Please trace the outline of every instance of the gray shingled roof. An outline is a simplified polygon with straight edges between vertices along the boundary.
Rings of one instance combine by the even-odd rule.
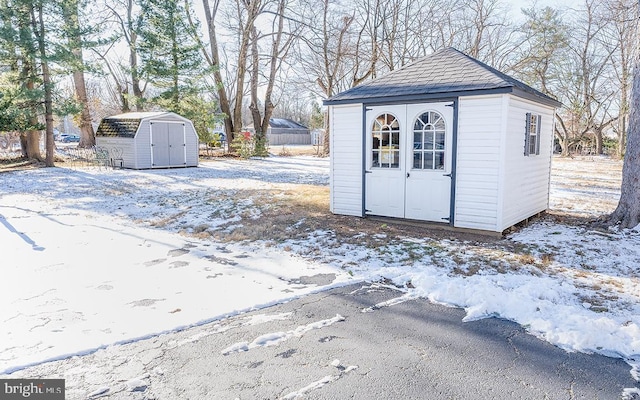
[[[430,55],[380,77],[340,93],[324,101],[325,105],[356,103],[365,103],[369,104],[396,101],[404,101],[408,102],[440,98],[493,93],[513,93],[522,97],[527,97],[558,108],[562,104],[558,101],[507,75],[453,48],[445,48]]]
[[[138,118],[104,118],[101,122],[96,132],[96,136],[128,137],[133,139],[142,120]]]
[[[308,129],[308,128],[294,121],[289,119],[279,118],[271,118],[269,121],[269,125],[273,128],[296,129]]]

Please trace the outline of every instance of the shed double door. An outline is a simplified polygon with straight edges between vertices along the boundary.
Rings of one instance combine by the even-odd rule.
[[[366,214],[438,222],[447,222],[450,216],[451,206],[451,191],[453,112],[452,102],[367,107],[366,121],[365,210]]]
[[[151,122],[151,137],[152,159],[152,167],[164,167],[179,166],[181,167],[186,165],[186,147],[185,128],[184,123],[162,122]]]

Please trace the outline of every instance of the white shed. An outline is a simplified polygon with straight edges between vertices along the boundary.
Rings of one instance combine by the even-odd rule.
[[[115,165],[120,165],[125,168],[138,169],[182,167],[194,167],[198,165],[199,147],[199,141],[192,122],[188,119],[171,112],[131,112],[103,118],[96,132],[96,146],[108,151],[111,162]]]
[[[558,101],[505,74],[452,48],[446,48],[397,70],[329,98],[324,103],[329,106],[331,143],[330,182],[330,205],[332,213],[364,217],[370,215],[443,223],[458,228],[500,232],[548,208],[555,107],[562,106]]]

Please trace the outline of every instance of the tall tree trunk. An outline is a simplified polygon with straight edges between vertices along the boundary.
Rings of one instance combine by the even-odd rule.
[[[268,128],[268,120],[267,123],[267,129],[264,128],[259,107],[258,93],[259,73],[259,61],[258,44],[257,31],[254,26],[251,32],[251,61],[250,84],[251,102],[249,107],[254,127],[253,141],[256,148],[254,148],[254,155],[261,156],[266,156],[266,154],[262,154],[265,149],[266,135],[266,131]]]
[[[594,128],[595,148],[595,154],[600,155],[604,154],[603,153],[603,135],[601,127],[596,127]]]
[[[286,0],[279,0],[276,14],[277,22],[277,29],[272,36],[271,51],[269,61],[269,72],[267,84],[264,97],[264,111],[261,117],[258,102],[258,79],[260,71],[258,47],[258,33],[255,25],[252,29],[252,60],[251,83],[251,109],[256,135],[254,142],[255,147],[254,152],[257,156],[268,156],[268,139],[267,134],[270,124],[270,120],[275,106],[272,101],[272,96],[276,78],[279,67],[279,60],[285,57],[291,43],[291,39],[285,41],[283,46],[281,46],[283,37]]]
[[[20,36],[24,38],[29,37],[29,43],[25,44],[24,53],[22,58],[21,79],[27,92],[33,93],[35,88],[36,72],[36,51],[31,41],[33,30],[32,18],[33,12],[33,3],[17,8],[17,15],[18,27],[20,32]],[[40,151],[40,131],[34,128],[39,125],[38,118],[39,110],[38,106],[32,100],[29,104],[30,113],[28,125],[33,128],[28,131],[21,134],[20,139],[22,150],[22,156],[31,160],[44,161]]]
[[[213,70],[213,74],[222,113],[224,112],[225,132],[228,143],[233,142],[235,132],[229,99],[225,90],[224,83],[220,69],[220,58],[214,20],[221,0],[214,0],[214,7],[210,9],[209,0],[203,0],[203,4],[205,12],[205,17],[208,29],[208,33],[211,55],[209,62]]]
[[[127,27],[129,35],[129,64],[131,71],[131,83],[134,96],[135,109],[139,112],[143,111],[144,107],[144,91],[141,87],[141,82],[140,73],[138,65],[138,60],[137,41],[138,37],[136,27],[133,18],[134,4],[133,0],[128,0],[127,13]]]
[[[53,118],[52,95],[52,86],[46,50],[46,32],[44,22],[43,6],[41,2],[37,2],[37,10],[32,10],[32,25],[37,41],[43,80],[44,94],[46,137],[45,138],[46,154],[45,163],[47,167],[54,167],[54,152],[55,150],[53,132]]]
[[[84,65],[81,34],[80,30],[79,17],[78,0],[69,0],[61,3],[66,24],[65,28],[72,57],[73,78],[77,101],[81,104],[80,125],[80,141],[78,146],[84,148],[88,148],[95,145],[95,140],[94,133],[87,94],[84,73]]]
[[[84,71],[73,71],[73,77],[77,98],[80,103],[82,108],[81,112],[80,125],[81,138],[78,146],[84,148],[88,148],[95,145],[95,138],[89,106],[84,75]],[[78,55],[82,60],[82,54]]]
[[[637,226],[640,222],[640,46],[637,46],[634,64],[630,101],[629,124],[627,134],[627,143],[622,174],[621,196],[617,208],[609,217],[609,223],[614,225],[617,224],[622,228],[632,228]],[[636,44],[640,39],[640,34],[636,38]]]
[[[134,99],[135,107],[136,111],[140,112],[144,110],[144,96],[142,88],[141,90],[140,78],[140,74],[138,70],[137,52],[134,48],[130,48],[130,64],[131,70],[132,88],[134,95]]]
[[[249,13],[247,17],[246,25],[241,28],[241,37],[240,50],[238,56],[238,65],[236,74],[236,91],[232,116],[233,126],[235,131],[234,134],[239,133],[242,128],[242,110],[245,85],[245,78],[247,67],[248,50],[250,46],[250,37],[251,31],[255,17],[251,12],[253,9],[252,4],[256,0],[251,0],[248,5]]]
[[[624,113],[621,118],[619,123],[618,140],[618,157],[623,158],[625,154],[626,144],[626,128],[627,118]],[[625,104],[625,108],[627,107]]]
[[[40,131],[34,129],[26,132],[21,135],[21,142],[23,149],[23,156],[24,156],[31,160],[36,160],[40,162],[44,162],[40,150]],[[38,126],[38,110],[34,107],[32,107],[32,111],[29,118],[29,126]],[[29,80],[26,84],[26,90],[33,91],[35,87],[33,80]],[[34,67],[30,65],[25,65],[24,69],[31,69]],[[29,74],[33,74],[33,72],[26,72]]]
[[[173,40],[171,52],[172,52],[172,61],[173,65],[172,72],[172,101],[174,109],[178,112],[180,104],[180,97],[179,76],[180,72],[179,59],[179,43],[175,41],[176,35],[172,35]]]

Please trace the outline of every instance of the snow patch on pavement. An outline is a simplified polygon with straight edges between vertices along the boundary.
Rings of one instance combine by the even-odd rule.
[[[313,382],[306,386],[298,390],[292,392],[280,398],[283,400],[286,400],[302,398],[309,392],[319,389],[328,384],[336,381],[341,378],[346,374],[358,368],[358,366],[352,366],[344,367],[339,360],[335,359],[330,365],[336,367],[340,372],[336,375],[328,375],[317,381]]]
[[[309,331],[326,327],[345,320],[345,317],[338,314],[335,317],[315,322],[310,324],[304,325],[292,330],[285,332],[277,332],[269,333],[259,336],[251,342],[239,342],[228,347],[220,352],[224,355],[228,355],[234,353],[248,351],[255,348],[262,347],[274,346],[279,344],[294,337],[300,337]]]

